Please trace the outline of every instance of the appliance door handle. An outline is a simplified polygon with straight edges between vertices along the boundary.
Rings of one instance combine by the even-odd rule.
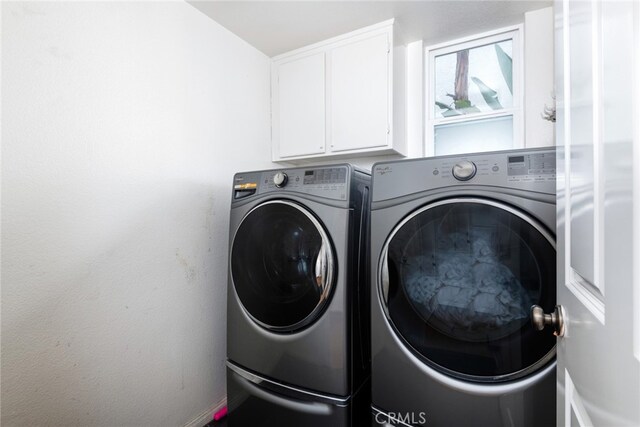
[[[318,402],[307,402],[275,394],[268,391],[255,384],[243,376],[232,370],[231,373],[236,377],[236,381],[251,395],[258,397],[263,400],[278,406],[286,408],[296,412],[314,415],[327,416],[331,415],[333,411],[330,405]]]
[[[381,256],[382,259],[380,271],[380,279],[382,296],[384,304],[388,305],[389,283],[388,255],[388,250],[385,246]]]
[[[333,270],[332,261],[326,248],[329,242],[323,241],[317,257],[315,267],[315,276],[316,284],[319,288],[321,293],[320,301],[324,301],[328,296],[329,290],[329,286],[332,282],[332,274]]]

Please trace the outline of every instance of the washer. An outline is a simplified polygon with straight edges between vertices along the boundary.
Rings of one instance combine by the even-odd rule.
[[[227,389],[230,426],[260,425],[265,426],[349,426],[357,419],[369,418],[370,389],[369,300],[366,257],[370,175],[347,164],[239,173],[234,177],[230,222],[230,258],[227,309]]]
[[[372,331],[372,424],[447,426],[531,426],[554,425],[556,420],[555,338],[551,333],[535,331],[530,322],[530,307],[535,304],[549,312],[554,310],[556,294],[555,224],[556,220],[555,148],[504,151],[378,163],[373,168],[371,217]]]

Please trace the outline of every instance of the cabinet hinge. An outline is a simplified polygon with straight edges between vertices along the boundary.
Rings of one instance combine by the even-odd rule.
[[[387,135],[391,134],[390,133],[390,127],[388,124],[387,131]]]

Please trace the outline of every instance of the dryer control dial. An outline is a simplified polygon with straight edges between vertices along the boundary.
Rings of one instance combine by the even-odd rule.
[[[477,167],[474,163],[470,161],[465,160],[459,162],[454,165],[452,169],[452,173],[455,178],[460,181],[465,181],[469,180],[474,177],[477,171]]]
[[[273,176],[273,181],[276,187],[280,188],[284,187],[287,183],[288,181],[288,177],[286,173],[282,172],[278,172]]]

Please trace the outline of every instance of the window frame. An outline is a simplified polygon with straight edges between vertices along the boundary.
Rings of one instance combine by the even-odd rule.
[[[424,152],[426,157],[431,157],[435,155],[435,127],[439,125],[467,122],[469,123],[485,119],[504,117],[513,117],[513,149],[524,148],[524,69],[523,65],[524,47],[524,37],[523,24],[519,24],[494,30],[425,47],[425,68],[426,72],[425,103],[425,125]],[[471,49],[498,42],[507,40],[512,39],[512,53],[513,105],[500,111],[480,112],[451,117],[435,118],[435,111],[435,57],[467,49]]]

